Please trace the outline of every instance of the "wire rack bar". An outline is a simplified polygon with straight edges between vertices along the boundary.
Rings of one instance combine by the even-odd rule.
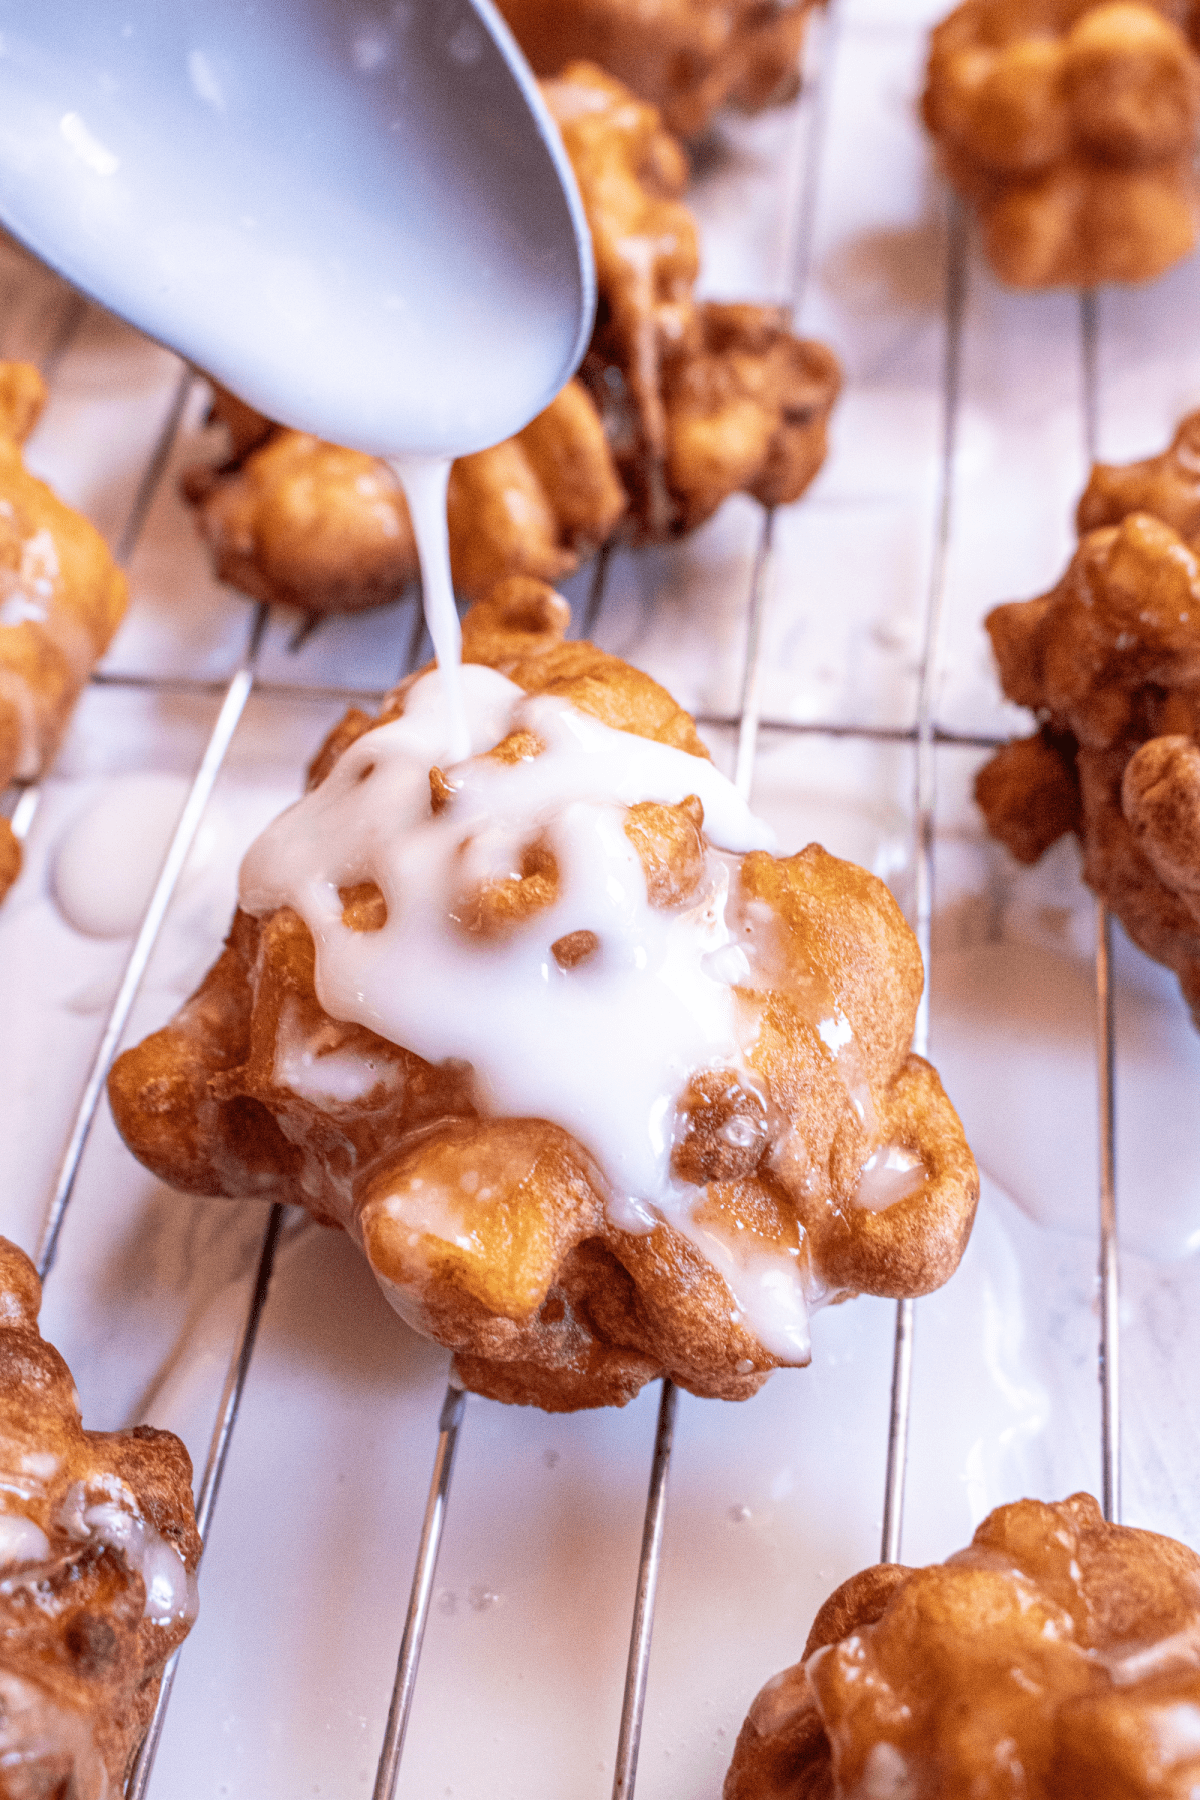
[[[127,566],[132,557],[176,440],[187,403],[197,379],[191,365],[183,364],[153,450],[145,466],[114,553],[114,560],[123,568]]]
[[[612,1792],[613,1800],[633,1800],[640,1743],[666,1510],[666,1485],[673,1439],[677,1391],[671,1379],[663,1380],[644,1524]],[[761,731],[761,675],[767,623],[773,592],[775,533],[775,508],[765,507],[752,568],[746,615],[746,640],[737,716],[727,720],[697,716],[700,723],[722,723],[738,729],[734,784],[744,800],[750,798]],[[804,174],[797,207],[791,266],[789,315],[793,320],[802,302],[811,267],[819,169],[827,121],[840,13],[837,0],[831,0],[811,111],[808,116],[804,148]],[[600,608],[589,601],[589,623]]]
[[[967,280],[965,215],[959,202],[952,196],[949,202],[944,311],[943,416],[939,492],[917,697],[914,809],[915,851],[915,930],[926,974],[914,1027],[913,1049],[920,1056],[928,1055],[934,885],[934,842],[936,811],[936,732],[933,717],[939,668],[939,648],[951,535]],[[906,1298],[897,1302],[880,1561],[900,1561],[912,1384],[915,1302]]]
[[[196,1520],[203,1555],[269,1289],[285,1209],[278,1204],[271,1206],[260,1252],[256,1275],[242,1329],[232,1353],[196,1503]],[[126,1789],[127,1800],[143,1800],[149,1785],[183,1646],[173,1654],[164,1671],[154,1712]]]
[[[800,720],[762,715],[758,721],[759,734],[779,734],[898,743],[916,743],[917,725],[884,725],[828,720]],[[258,680],[254,690],[256,699],[379,706],[387,692],[386,688]],[[208,697],[224,692],[226,684],[222,679],[179,675],[157,676],[140,672],[101,669],[89,678],[95,687]],[[931,729],[933,744],[994,751],[1010,740],[997,733],[964,732],[934,724]],[[741,714],[698,710],[693,714],[696,724],[715,729],[740,730]]]
[[[87,303],[81,295],[73,290],[68,290],[61,318],[57,328],[39,364],[40,371],[48,386],[52,382],[63,359],[82,323],[87,311]]]
[[[402,1754],[415,1688],[422,1646],[446,1516],[459,1430],[465,1409],[466,1393],[452,1381],[447,1389],[439,1419],[439,1438],[418,1551],[386,1728],[373,1791],[373,1800],[394,1800]]]
[[[1112,919],[1106,907],[1098,900],[1096,912],[1095,986],[1098,1098],[1099,1206],[1098,1210],[1100,1335],[1099,1340],[1101,1501],[1104,1517],[1111,1522],[1121,1522],[1120,1320],[1119,1247],[1116,1174],[1115,998],[1112,967]],[[1079,315],[1084,445],[1089,471],[1099,455],[1099,333],[1098,300],[1094,290],[1084,290],[1079,297]]]
[[[72,1196],[82,1158],[108,1074],[170,904],[225,757],[254,684],[254,673],[269,611],[262,604],[256,608],[243,657],[227,689],[211,735],[184,804],[112,1006],[76,1112],[45,1221],[37,1257],[38,1274],[44,1279],[53,1265],[62,1224]]]
[[[764,637],[764,626],[770,595],[774,540],[774,509],[767,508],[754,561],[747,615],[746,647],[737,724],[738,736],[734,778],[734,784],[742,798],[749,801],[759,738],[761,669]]]
[[[614,541],[610,538],[600,547],[594,562],[580,633],[581,637],[586,640],[591,638],[598,620],[607,586]]]
[[[813,99],[804,149],[804,167],[787,265],[789,269],[787,285],[789,311],[794,320],[801,307],[811,274],[815,245],[815,228],[820,182],[834,83],[833,79],[840,45],[844,0],[829,0],[824,10],[810,17],[806,61],[813,41],[819,33],[819,59],[813,85]]]
[[[409,1606],[398,1656],[397,1669],[373,1792],[373,1800],[394,1800],[417,1680],[433,1582],[448,1510],[454,1458],[466,1394],[452,1382],[447,1390],[439,1421],[439,1438],[423,1528],[412,1577]],[[582,633],[587,638],[594,629],[601,611],[611,569],[611,544],[604,544],[597,555],[585,605]],[[415,668],[425,637],[424,610],[417,607],[408,645],[407,668]],[[380,699],[380,695],[358,697]]]
[[[769,717],[759,717],[758,735],[773,733],[784,735],[817,736],[866,741],[914,744],[918,735],[916,726],[877,726],[852,722],[779,720]],[[932,744],[995,750],[1010,740],[997,734],[967,733],[934,726],[931,733]],[[694,717],[697,724],[715,728],[736,729],[740,726],[739,716],[697,712]]]
[[[1112,920],[1107,908],[1097,902],[1096,982],[1100,1169],[1099,1194],[1099,1266],[1100,1312],[1099,1368],[1101,1396],[1101,1504],[1106,1521],[1121,1522],[1120,1316],[1119,1261],[1115,1166],[1115,1031],[1112,971]]]
[[[452,1382],[447,1390],[439,1421],[439,1438],[423,1528],[412,1577],[409,1606],[398,1656],[397,1668],[372,1800],[394,1800],[417,1680],[433,1582],[448,1510],[454,1458],[466,1394]],[[589,637],[599,619],[611,570],[611,544],[604,544],[597,555],[585,605],[582,634]],[[417,608],[410,636],[406,667],[414,669],[426,635],[423,607]]]
[[[633,1800],[640,1743],[666,1510],[666,1485],[673,1439],[677,1392],[672,1380],[663,1380],[644,1524],[612,1792],[613,1800]],[[775,508],[765,507],[752,568],[746,615],[746,639],[737,717],[697,722],[725,723],[738,729],[734,784],[743,799],[750,799],[761,730],[761,675],[767,622],[773,591],[775,532]],[[811,268],[818,178],[832,83],[840,7],[831,0],[814,96],[805,131],[804,174],[797,207],[788,310],[793,321],[801,304]],[[589,598],[589,625],[599,611],[599,599]]]
[[[667,1378],[662,1383],[643,1532],[637,1586],[611,1800],[631,1800],[634,1790],[641,1733],[666,1511],[666,1485],[673,1439],[677,1396],[675,1384]]]

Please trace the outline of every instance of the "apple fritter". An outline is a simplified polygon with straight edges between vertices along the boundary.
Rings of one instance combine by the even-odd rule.
[[[198,464],[186,473],[184,485],[220,577],[258,600],[291,605],[312,613],[357,611],[395,600],[419,574],[416,544],[400,480],[385,461],[274,425],[220,389],[212,411],[229,432],[232,458],[220,469]],[[609,537],[626,507],[626,498],[594,407],[580,383],[572,381],[518,436],[453,464],[447,498],[452,572],[457,590],[469,596],[484,593],[505,576],[517,574],[558,581]]]
[[[587,59],[627,85],[638,97],[660,108],[669,130],[685,138],[699,134],[722,104],[752,111],[790,99],[798,89],[805,28],[815,0],[691,0],[500,0],[500,9],[537,74],[553,78],[569,63]]]
[[[33,780],[44,770],[57,747],[79,693],[116,630],[126,607],[127,586],[97,530],[25,469],[21,447],[41,413],[47,392],[39,372],[30,364],[0,362],[0,789],[15,780]],[[0,825],[0,899],[20,870],[20,848],[7,826]]]
[[[164,1665],[186,1636],[196,1614],[195,1572],[201,1551],[192,1504],[190,1463],[183,1445],[171,1434],[144,1426],[108,1434],[83,1430],[74,1385],[63,1359],[38,1333],[41,1286],[31,1263],[17,1247],[0,1238],[0,1682],[0,1792],[17,1800],[69,1795],[74,1800],[99,1800],[121,1791],[153,1711]]]
[[[823,345],[792,336],[784,308],[697,302],[693,291],[700,264],[695,224],[680,198],[687,179],[687,159],[653,107],[641,104],[621,83],[588,63],[577,63],[543,86],[576,173],[596,251],[600,301],[593,338],[580,373],[597,407],[632,505],[625,532],[644,542],[694,529],[732,492],[746,492],[768,504],[791,503],[804,491],[824,460],[826,423],[841,382],[837,361]]]
[[[1145,1800],[1192,1795],[1200,1777],[1200,1557],[1181,1543],[1149,1532],[1105,1523],[1094,1498],[1080,1493],[1057,1505],[1025,1500],[995,1510],[978,1528],[970,1547],[927,1569],[880,1565],[854,1576],[833,1594],[817,1615],[800,1663],[769,1680],[750,1708],[724,1785],[724,1800],[842,1800],[885,1793],[915,1800],[971,1795],[973,1800]]]
[[[979,212],[986,254],[1000,279],[1022,288],[1150,281],[1192,250],[1200,200],[1195,167],[1200,129],[1200,66],[1189,9],[1164,0],[966,0],[933,32],[923,111],[949,180]]]
[[[171,1184],[195,1193],[287,1198],[358,1238],[388,1299],[417,1328],[453,1349],[459,1378],[478,1393],[555,1410],[621,1402],[662,1373],[701,1395],[743,1399],[776,1367],[809,1360],[808,1309],[853,1294],[923,1294],[949,1278],[963,1250],[978,1196],[975,1166],[933,1068],[908,1050],[923,976],[917,945],[883,883],[814,845],[789,858],[748,847],[770,837],[711,764],[689,717],[651,678],[586,643],[564,641],[567,605],[539,582],[515,579],[464,619],[464,687],[483,750],[445,766],[437,674],[409,678],[375,718],[351,713],[315,760],[308,797],[267,831],[243,864],[240,908],[220,960],[174,1021],[116,1062],[109,1090],[117,1126],[136,1155]]]
[[[1163,456],[1122,468],[1098,465],[1079,506],[1080,546],[1059,584],[1044,597],[994,608],[986,620],[1005,693],[1041,721],[1037,734],[1004,747],[978,773],[975,792],[991,833],[1028,864],[1069,831],[1084,847],[1084,878],[1146,952],[1175,971],[1193,1015],[1200,1025],[1200,568],[1195,549],[1200,522],[1189,450],[1198,422],[1193,414]]]

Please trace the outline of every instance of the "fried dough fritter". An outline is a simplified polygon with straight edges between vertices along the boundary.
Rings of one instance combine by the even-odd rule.
[[[762,0],[500,0],[500,10],[539,77],[554,77],[569,63],[585,60],[598,65],[660,111],[669,130],[684,138],[698,135],[726,102],[750,112],[791,99],[798,89],[800,61],[808,15],[816,0],[783,0],[764,5]]]
[[[0,1794],[15,1800],[71,1795],[72,1800],[100,1800],[120,1791],[152,1715],[164,1663],[184,1639],[195,1615],[194,1575],[201,1551],[192,1504],[190,1463],[183,1445],[169,1433],[143,1426],[113,1433],[83,1431],[74,1385],[63,1359],[37,1332],[41,1287],[32,1265],[19,1249],[0,1238],[0,1456],[3,1498],[0,1514]]]
[[[1017,287],[1089,286],[1108,281],[1134,283],[1152,280],[1193,249],[1200,198],[1195,163],[1200,135],[1200,60],[1196,53],[1196,19],[1168,0],[967,0],[934,30],[922,111],[949,180],[979,211],[986,253],[999,278]]]
[[[1073,830],[1084,847],[1084,878],[1145,952],[1174,970],[1195,1019],[1200,1025],[1200,830],[1197,826],[1200,707],[1200,508],[1192,456],[1200,415],[1188,417],[1165,455],[1124,467],[1097,465],[1078,508],[1081,544],[1057,588],[1034,600],[997,607],[986,618],[1005,693],[1043,721],[1037,736],[1005,746],[979,771],[975,792],[990,831],[1023,862],[1033,862],[1059,837]]]
[[[680,197],[687,182],[687,158],[656,112],[599,69],[580,62],[544,86],[579,181],[595,248],[600,298],[596,327],[580,373],[517,437],[453,464],[448,495],[451,564],[457,590],[479,599],[510,574],[557,582],[615,533],[629,542],[654,542],[693,530],[736,491],[770,505],[791,503],[806,489],[825,459],[826,424],[841,381],[836,359],[820,344],[793,336],[781,307],[695,301],[699,256],[695,223]],[[312,612],[355,610],[395,599],[417,573],[417,554],[405,501],[394,472],[379,460],[274,425],[228,395],[217,393],[214,411],[229,430],[231,458],[223,468],[193,468],[183,482],[221,576],[257,599],[291,604]]]
[[[679,198],[688,176],[686,159],[652,107],[640,104],[623,85],[587,63],[577,63],[542,86],[575,170],[596,251],[600,303],[593,338],[579,375],[596,403],[631,502],[630,533],[637,541],[654,541],[695,528],[732,492],[744,491],[770,505],[797,500],[824,460],[826,423],[841,381],[836,359],[820,344],[791,336],[783,308],[696,302],[692,293],[700,264],[695,225]]]
[[[769,1681],[751,1705],[724,1785],[724,1800],[850,1800],[851,1796],[894,1794],[913,1800],[971,1795],[972,1800],[1118,1800],[1185,1799],[1200,1780],[1200,1559],[1184,1545],[1155,1533],[1106,1524],[1094,1499],[1080,1493],[1056,1505],[1027,1500],[999,1508],[980,1524],[970,1547],[927,1569],[879,1564],[845,1582],[818,1612],[801,1662]]]
[[[213,415],[228,427],[233,457],[221,470],[199,465],[186,473],[184,485],[221,577],[254,598],[318,613],[358,611],[394,600],[418,575],[417,550],[400,479],[385,461],[271,424],[224,390],[216,391]],[[519,574],[559,581],[611,534],[627,503],[595,409],[580,384],[573,381],[517,437],[453,464],[447,498],[452,571],[457,589],[469,595],[485,592],[504,576]]]
[[[738,1308],[715,1262],[662,1213],[638,1228],[614,1221],[607,1180],[580,1141],[551,1120],[481,1112],[469,1064],[455,1058],[434,1065],[361,1025],[333,1019],[317,1000],[315,940],[287,905],[258,917],[239,911],[219,962],[173,1023],[118,1059],[108,1089],[118,1127],[134,1154],[170,1183],[195,1193],[286,1197],[357,1236],[389,1300],[419,1329],[455,1350],[458,1375],[475,1392],[555,1410],[622,1402],[664,1372],[698,1394],[743,1399],[789,1356],[767,1350]],[[978,1186],[974,1164],[933,1068],[908,1050],[923,975],[917,946],[885,886],[813,844],[795,857],[721,854],[736,913],[764,950],[740,1000],[757,1020],[744,1079],[729,1067],[696,1069],[677,1098],[673,1177],[694,1189],[696,1227],[734,1259],[782,1258],[815,1299],[929,1292],[952,1274],[971,1228]],[[465,617],[464,658],[495,667],[527,694],[557,696],[604,724],[708,761],[691,720],[652,679],[588,644],[563,641],[567,605],[540,583],[515,579]],[[645,872],[647,902],[673,918],[704,902],[714,867],[697,798],[629,805],[623,830]],[[510,877],[471,877],[447,914],[477,944],[506,938],[554,901],[559,874],[552,840],[531,840]],[[378,718],[350,714],[315,760],[311,781],[323,784],[349,749],[404,712],[413,682],[399,688]],[[357,932],[382,928],[389,903],[370,881],[341,889],[342,922]],[[914,1173],[900,1195],[873,1188],[870,1158],[883,1145],[907,1151]],[[582,930],[553,944],[554,961],[574,980],[598,949]],[[490,755],[503,764],[537,758],[541,745],[527,731],[502,741]],[[432,771],[430,811],[454,806],[454,780]],[[337,1070],[351,1071],[355,1098],[338,1100]]]
[[[41,376],[32,364],[0,363],[0,787],[38,777],[54,753],[81,689],[123,617],[127,597],[126,582],[96,529],[25,469],[21,447],[40,415],[47,394]],[[0,900],[20,870],[20,848],[9,827],[0,823]]]

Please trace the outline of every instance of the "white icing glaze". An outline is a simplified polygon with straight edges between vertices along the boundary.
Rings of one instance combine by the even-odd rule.
[[[1125,1687],[1176,1671],[1200,1667],[1200,1623],[1192,1622],[1177,1632],[1120,1654],[1092,1652],[1104,1665],[1116,1686]]]
[[[16,569],[0,568],[0,627],[17,625],[24,622],[42,623],[48,618],[59,567],[56,545],[48,528],[44,527],[22,542],[20,564]]]
[[[144,914],[189,790],[185,778],[164,773],[141,773],[115,777],[100,790],[64,831],[53,856],[53,893],[61,915],[76,930],[92,938],[115,939],[133,935]],[[186,887],[210,857],[219,832],[210,817],[200,827],[183,879]]]
[[[40,1482],[48,1482],[58,1471],[62,1459],[56,1454],[48,1451],[25,1451],[20,1454],[21,1471]]]
[[[5,630],[34,625],[43,643],[58,652],[75,692],[87,678],[95,658],[96,646],[88,629],[67,606],[54,604],[55,587],[60,571],[56,544],[50,530],[44,527],[22,542],[20,565],[15,569],[0,569],[0,654]],[[13,774],[18,780],[32,780],[40,773],[43,762],[55,745],[62,723],[61,695],[54,682],[42,693],[30,684],[19,663],[17,667],[0,666],[0,702],[8,702],[15,710],[19,744]]]
[[[145,1589],[144,1615],[154,1623],[165,1625],[178,1619],[192,1622],[198,1610],[197,1582],[177,1550],[137,1513],[134,1493],[115,1475],[101,1476],[72,1484],[64,1498],[59,1515],[60,1524],[77,1540],[96,1540],[123,1555],[129,1567],[141,1576]],[[98,1492],[110,1496],[98,1501],[92,1496]]]
[[[561,79],[543,81],[542,90],[552,115],[560,127],[588,113],[602,113],[612,105],[611,97],[604,91],[588,85]]]
[[[694,1191],[673,1204],[660,1202],[659,1210],[722,1275],[736,1303],[735,1322],[746,1322],[765,1349],[785,1364],[802,1367],[812,1359],[808,1312],[810,1305],[821,1296],[802,1276],[799,1251],[743,1251],[727,1232],[719,1231],[695,1213]]]
[[[1195,1762],[1200,1759],[1200,1706],[1191,1700],[1179,1698],[1167,1704],[1149,1705],[1143,1720],[1153,1737],[1157,1758],[1166,1769],[1171,1770],[1183,1765],[1194,1771]],[[1194,1795],[1196,1787],[1189,1781],[1187,1790]]]
[[[421,569],[423,608],[438,667],[448,722],[449,761],[459,761],[471,753],[461,675],[461,629],[455,603],[450,563],[446,494],[451,460],[425,457],[393,458],[393,465],[405,491]]]
[[[912,1800],[916,1790],[907,1760],[897,1747],[887,1742],[879,1742],[872,1746],[864,1765],[862,1777],[853,1790],[854,1800]]]
[[[45,1561],[50,1555],[49,1541],[44,1531],[34,1521],[16,1513],[2,1512],[0,1516],[0,1568],[20,1564]]]
[[[474,750],[490,747],[513,730],[530,729],[547,747],[541,755],[512,765],[485,759],[454,767],[455,798],[438,816],[431,813],[427,772],[446,752],[446,729],[436,688],[426,677],[411,690],[404,718],[366,735],[344,753],[327,779],[265,832],[242,864],[241,900],[258,915],[290,903],[307,922],[317,945],[317,994],[331,1017],[355,1021],[435,1063],[452,1057],[470,1062],[484,1111],[558,1122],[591,1151],[617,1192],[656,1202],[667,1188],[674,1103],[693,1069],[739,1060],[738,1021],[733,989],[704,960],[732,940],[724,918],[728,872],[716,858],[697,902],[674,913],[649,906],[641,862],[624,829],[624,807],[644,799],[675,803],[698,792],[711,838],[736,851],[770,845],[770,834],[711,765],[679,750],[615,731],[552,697],[530,698],[493,670],[472,666],[462,670]],[[548,839],[560,868],[559,898],[499,942],[482,941],[463,929],[454,912],[466,887],[516,872],[524,845]],[[367,880],[378,882],[389,910],[382,930],[355,933],[343,924],[338,888]],[[581,929],[596,933],[600,949],[582,965],[563,970],[550,952],[553,942]]]
[[[864,1165],[852,1199],[853,1206],[873,1212],[881,1212],[918,1189],[926,1179],[925,1169],[918,1156],[899,1145],[887,1145],[875,1148]]]
[[[290,996],[284,1001],[276,1039],[273,1081],[300,1097],[321,1105],[351,1104],[364,1098],[380,1081],[380,1070],[370,1058],[344,1047],[335,1048],[322,1044],[320,1037],[305,1033],[301,1023],[298,1003]]]

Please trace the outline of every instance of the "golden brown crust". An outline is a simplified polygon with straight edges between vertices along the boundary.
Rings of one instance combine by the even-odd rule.
[[[283,1195],[357,1234],[388,1297],[412,1322],[456,1352],[461,1379],[477,1391],[554,1410],[621,1402],[659,1373],[703,1395],[742,1399],[779,1363],[746,1322],[714,1264],[669,1222],[632,1232],[612,1222],[605,1179],[577,1140],[546,1120],[477,1116],[469,1068],[452,1061],[434,1066],[363,1028],[333,1021],[316,1000],[314,940],[286,906],[259,921],[239,912],[223,955],[176,1021],[116,1062],[109,1090],[118,1127],[139,1158],[171,1183],[204,1193]],[[781,1255],[821,1294],[924,1292],[948,1278],[962,1253],[978,1193],[975,1166],[932,1068],[907,1052],[922,981],[920,955],[895,903],[879,880],[812,847],[787,860],[756,854],[729,861],[734,907],[754,923],[766,962],[738,1002],[759,1017],[744,1084],[725,1071],[698,1071],[680,1103],[678,1174],[699,1188],[697,1226],[738,1256]],[[587,644],[561,641],[567,610],[554,594],[518,578],[466,615],[463,642],[469,657],[488,659],[529,693],[558,695],[608,724],[705,756],[691,719],[651,679]],[[701,803],[692,795],[678,805],[644,803],[628,808],[625,829],[641,860],[652,905],[672,909],[694,904],[706,852]],[[494,937],[548,904],[559,878],[552,849],[536,839],[518,873],[457,896],[452,914],[463,930]],[[374,1074],[369,1093],[346,1105],[306,1093],[288,1075],[298,1050],[304,1059],[347,1050]],[[919,1168],[911,1192],[877,1209],[859,1193],[865,1162],[879,1144],[910,1151]],[[319,781],[349,744],[380,724],[359,713],[332,736],[313,767]],[[357,929],[373,929],[383,895],[357,888],[342,891],[343,917]],[[541,744],[528,732],[497,747],[501,761],[538,754]],[[562,940],[560,966],[573,969],[595,946]],[[405,683],[380,718],[403,711]]]
[[[555,76],[568,64],[582,59],[597,64],[661,111],[669,130],[687,138],[701,131],[718,108],[728,102],[750,111],[790,99],[797,89],[805,25],[814,0],[784,0],[775,6],[759,0],[554,0],[501,0],[500,8],[538,75]]]
[[[516,437],[453,464],[447,493],[451,563],[457,591],[476,600],[509,575],[557,582],[614,534],[643,543],[694,529],[738,490],[772,506],[798,499],[824,460],[826,422],[841,380],[836,360],[822,345],[793,337],[780,307],[695,302],[699,255],[694,221],[681,199],[688,160],[656,112],[599,69],[580,62],[545,87],[579,180],[596,254],[600,301],[594,336],[580,376]],[[257,599],[291,604],[311,612],[356,610],[396,598],[417,574],[416,549],[404,496],[386,463],[277,427],[218,390],[213,409],[229,430],[232,456],[223,469],[192,469],[183,482],[221,575]]]
[[[923,110],[950,180],[979,210],[988,259],[1001,279],[1024,288],[1151,280],[1192,250],[1200,192],[1193,167],[1200,121],[1200,59],[1175,20],[1176,6],[1121,0],[966,0],[933,32]]]
[[[1084,1794],[1099,1800],[1190,1794],[1200,1774],[1194,1733],[1171,1732],[1170,1719],[1193,1718],[1200,1695],[1200,1558],[1184,1546],[1156,1534],[1105,1524],[1092,1497],[1080,1493],[1055,1506],[1027,1500],[998,1509],[981,1524],[970,1548],[926,1570],[880,1565],[850,1579],[822,1607],[800,1663],[766,1685],[750,1709],[725,1785],[725,1800],[833,1800],[865,1792],[903,1792],[907,1800],[938,1800],[953,1793],[994,1800],[1019,1792],[1030,1800],[1056,1800]]]
[[[26,364],[0,363],[0,609],[0,750],[0,788],[16,778],[32,779],[41,773],[56,748],[80,689],[114,634],[126,608],[126,584],[98,531],[26,470],[20,446],[39,415],[46,391],[37,370]]]
[[[8,820],[0,817],[0,901],[2,901],[19,876],[22,864],[22,852],[20,843],[16,837]]]
[[[739,1734],[723,1790],[723,1800],[836,1800],[828,1738],[804,1666],[815,1651],[875,1622],[883,1613],[894,1589],[910,1572],[901,1565],[876,1565],[850,1578],[825,1601],[813,1622],[801,1661],[769,1680],[755,1698]]]
[[[996,753],[975,776],[974,795],[987,820],[989,831],[1021,862],[1032,865],[1060,837],[1081,827],[1081,806],[1074,739],[1044,729],[1031,737],[1012,741]]]
[[[1192,412],[1182,419],[1168,448],[1160,455],[1123,465],[1095,464],[1077,510],[1076,523],[1080,537],[1101,527],[1118,525],[1132,513],[1146,513],[1174,528],[1195,550],[1200,531],[1200,412]]]
[[[134,1558],[105,1544],[81,1520],[86,1506],[115,1501],[154,1530],[193,1575],[201,1552],[192,1507],[190,1462],[181,1443],[168,1433],[144,1427],[110,1434],[82,1430],[73,1382],[62,1358],[37,1333],[40,1284],[29,1260],[14,1246],[0,1238],[0,1456],[8,1495],[4,1510],[31,1522],[48,1540],[49,1554],[0,1566],[0,1791],[17,1799],[62,1793],[88,1800],[119,1791],[153,1710],[163,1665],[188,1632],[190,1613],[159,1622],[146,1615],[147,1588]]]
[[[1087,532],[1059,585],[1044,597],[995,608],[986,621],[1006,695],[1045,721],[1040,736],[1003,748],[979,773],[975,791],[991,832],[1023,860],[1034,861],[1063,831],[1074,830],[1083,844],[1085,879],[1122,921],[1135,943],[1178,974],[1185,997],[1200,1023],[1200,832],[1196,825],[1200,719],[1200,563],[1175,527],[1127,504],[1162,495],[1164,510],[1188,523],[1186,449],[1191,421],[1186,421],[1167,456],[1123,470],[1097,468],[1080,508],[1081,521],[1117,518]]]
[[[1121,809],[1138,846],[1153,867],[1159,880],[1190,906],[1200,925],[1200,745],[1184,736],[1162,736],[1142,745],[1125,766],[1122,778]]]

